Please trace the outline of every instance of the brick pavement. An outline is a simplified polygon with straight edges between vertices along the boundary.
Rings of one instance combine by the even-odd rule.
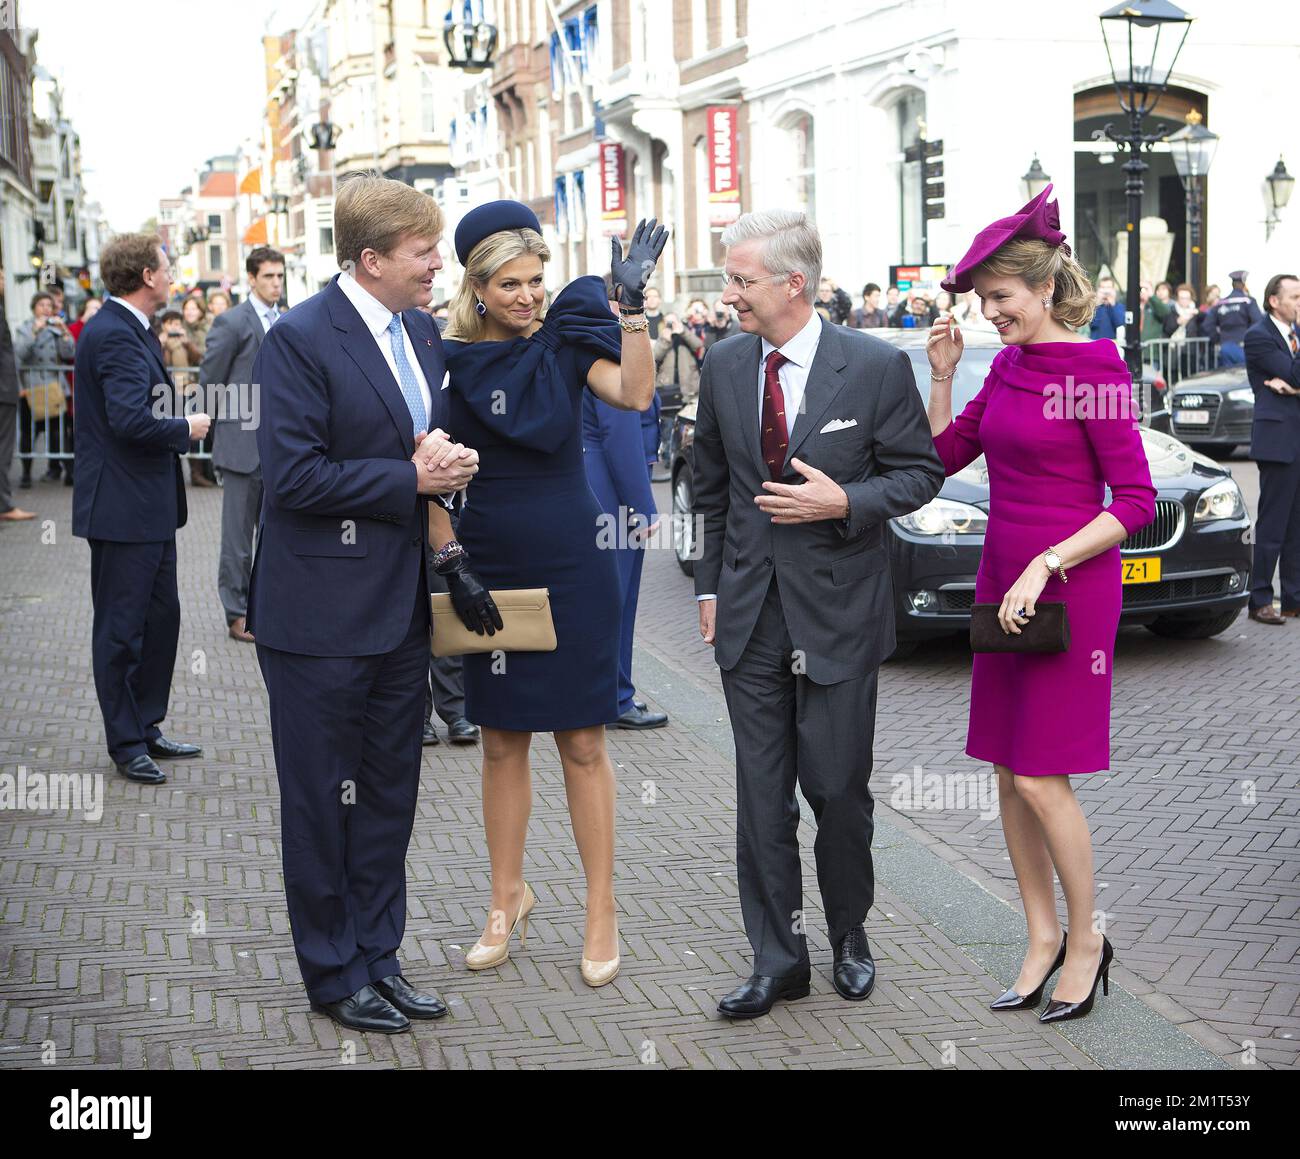
[[[1111,1044],[989,1012],[984,1004],[1006,979],[982,967],[965,939],[915,901],[909,873],[884,874],[870,928],[882,978],[870,1002],[852,1007],[833,994],[815,891],[808,893],[815,994],[752,1024],[725,1024],[712,1013],[717,996],[748,970],[735,893],[733,767],[706,734],[717,710],[716,676],[693,633],[689,587],[664,552],[651,559],[642,616],[643,640],[683,678],[676,703],[700,710],[702,723],[641,735],[611,734],[619,781],[619,889],[625,970],[611,987],[591,993],[578,977],[582,924],[580,878],[553,747],[538,741],[528,870],[540,899],[526,949],[499,971],[473,975],[462,968],[463,948],[478,932],[488,888],[475,749],[426,749],[417,824],[408,863],[410,913],[403,956],[409,975],[448,997],[453,1016],[404,1036],[347,1035],[305,1005],[289,939],[280,880],[276,789],[263,691],[252,648],[227,640],[215,590],[218,492],[190,492],[192,519],[179,541],[183,623],[168,731],[206,747],[203,760],[169,764],[169,784],[154,790],[116,778],[105,753],[89,668],[88,548],[69,534],[69,492],[42,485],[22,498],[46,520],[0,530],[0,707],[0,771],[104,771],[105,813],[97,823],[66,813],[0,811],[0,1066],[34,1066],[201,1068],[388,1066],[440,1068],[637,1067],[1081,1068],[1141,1063],[1112,1053],[1125,1030],[1115,989],[1089,1021]],[[1131,854],[1106,880],[1139,885],[1125,904],[1149,918],[1142,933],[1183,1005],[1221,991],[1224,1035],[1286,1022],[1296,995],[1285,907],[1287,828],[1207,793],[1196,815],[1184,812],[1188,764],[1163,751],[1181,732],[1134,738],[1123,743],[1161,751],[1161,773],[1181,769],[1162,833],[1129,834],[1122,810],[1102,838],[1107,858]],[[882,696],[881,769],[958,752],[926,720],[934,707],[960,716],[961,657],[929,654],[891,672]],[[923,816],[918,833],[996,882],[1008,876],[985,827]],[[1232,882],[1235,908],[1205,902],[1216,892],[1199,865],[1251,861]],[[1187,868],[1153,880],[1140,853],[1169,849]],[[1272,800],[1276,773],[1261,765],[1261,800]],[[1269,1039],[1269,1065],[1286,1065],[1285,1043]],[[1239,986],[1236,976],[1252,972],[1268,987]]]
[[[1161,639],[1140,627],[1122,627],[1115,652],[1111,773],[1075,780],[1094,838],[1099,904],[1109,915],[1109,934],[1130,987],[1229,1059],[1252,1043],[1260,1061],[1275,1068],[1300,1065],[1300,884],[1297,880],[1300,788],[1300,699],[1295,690],[1300,664],[1300,628],[1272,628],[1250,622],[1244,615],[1216,640],[1185,642]],[[873,782],[879,810],[1001,898],[1019,899],[1000,824],[969,810],[890,810],[889,778],[921,766],[925,773],[954,774],[985,770],[963,754],[969,701],[970,653],[959,638],[924,644],[912,657],[881,669]],[[700,681],[717,680],[711,650],[698,639],[690,585],[667,550],[647,561],[639,609],[638,644]],[[1258,491],[1255,465],[1239,456],[1230,462],[1253,514]],[[667,488],[658,486],[658,500],[666,511]]]

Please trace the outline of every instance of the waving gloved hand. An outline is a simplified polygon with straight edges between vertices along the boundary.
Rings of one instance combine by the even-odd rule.
[[[496,630],[503,628],[503,622],[499,611],[489,592],[469,566],[468,556],[459,553],[436,566],[435,570],[446,582],[453,606],[467,628],[479,634],[495,635]]]
[[[641,309],[644,302],[644,291],[667,241],[668,231],[666,227],[657,225],[657,219],[641,219],[632,236],[625,258],[618,237],[611,238],[612,256],[611,274],[619,304],[630,309]]]

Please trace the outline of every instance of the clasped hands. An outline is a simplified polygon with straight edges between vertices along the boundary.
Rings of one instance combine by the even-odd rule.
[[[480,467],[478,452],[454,441],[440,428],[427,432],[421,432],[415,436],[412,460],[417,470],[417,490],[419,494],[430,495],[454,492],[466,486]]]
[[[773,524],[796,524],[831,519],[844,519],[848,512],[848,500],[843,488],[826,474],[796,458],[791,458],[790,465],[807,479],[805,483],[793,485],[770,481],[761,483],[766,493],[755,496],[755,502],[761,511],[771,516]]]

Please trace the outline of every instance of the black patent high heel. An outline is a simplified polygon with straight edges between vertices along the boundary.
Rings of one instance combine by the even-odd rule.
[[[991,1010],[1013,1010],[1035,1008],[1041,1000],[1045,985],[1052,975],[1061,968],[1065,960],[1068,931],[1063,931],[1062,941],[1057,957],[1037,987],[1029,995],[1023,996],[1011,988],[989,1005]]]
[[[1046,1010],[1040,1017],[1039,1021],[1043,1023],[1056,1022],[1086,1016],[1092,1009],[1098,982],[1102,982],[1104,996],[1109,994],[1109,967],[1114,958],[1113,947],[1103,935],[1103,947],[1098,969],[1088,996],[1083,1000],[1073,1003],[1051,1000]]]

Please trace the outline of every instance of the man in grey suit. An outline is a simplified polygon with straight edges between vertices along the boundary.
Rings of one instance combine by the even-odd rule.
[[[264,336],[281,312],[278,306],[284,283],[284,257],[278,251],[266,246],[254,248],[245,260],[251,292],[245,301],[217,316],[211,326],[201,366],[200,379],[220,400],[213,446],[213,464],[223,472],[223,506],[218,586],[231,638],[252,643],[254,638],[246,629],[247,603],[255,534],[262,501],[263,487],[256,438],[257,419],[260,414],[258,386],[252,383],[252,369]]]
[[[723,301],[737,312],[742,333],[712,345],[703,363],[693,445],[696,512],[701,518],[702,557],[694,567],[701,636],[715,648],[736,745],[738,885],[745,927],[754,952],[754,974],[719,1003],[720,1013],[738,1019],[766,1014],[775,1001],[809,994],[810,968],[804,929],[796,783],[812,807],[818,828],[814,854],[834,959],[834,987],[845,999],[866,999],[876,974],[863,924],[873,900],[871,768],[878,667],[895,646],[892,588],[884,521],[917,510],[937,494],[944,476],[907,355],[878,338],[823,321],[812,309],[823,257],[818,232],[800,212],[772,211],[744,215],[722,234],[727,253]]]

